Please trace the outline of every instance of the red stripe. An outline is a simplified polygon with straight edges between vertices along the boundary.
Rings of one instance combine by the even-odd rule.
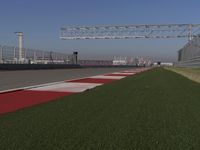
[[[11,112],[27,107],[28,107],[42,103],[43,103],[57,99],[57,98],[73,94],[74,93],[64,92],[57,92],[39,91],[31,91],[27,90],[29,91],[20,91],[8,93],[0,94],[0,114]]]
[[[66,82],[74,82],[87,83],[105,83],[103,84],[108,83],[115,81],[115,79],[106,79],[92,78],[83,78],[85,79],[81,79],[68,81]]]

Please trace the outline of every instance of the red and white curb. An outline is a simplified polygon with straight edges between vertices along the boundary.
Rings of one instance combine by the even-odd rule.
[[[62,82],[64,83],[60,83],[58,84],[52,85],[41,87],[29,89],[29,90],[36,91],[47,91],[52,92],[50,91],[55,92],[72,92],[76,93],[85,91],[85,90],[93,88],[97,86],[102,85],[103,84],[93,83],[78,83]]]
[[[141,68],[137,69],[134,69],[117,72],[112,73],[103,75],[99,75],[80,79],[76,79],[72,80],[57,82],[46,84],[32,86],[15,89],[10,90],[6,91],[0,91],[0,114],[2,114],[15,111],[24,108],[28,107],[42,103],[54,100],[61,97],[77,93],[83,92],[89,89],[95,88],[95,87],[115,81],[135,74],[138,73],[148,70],[150,68]]]

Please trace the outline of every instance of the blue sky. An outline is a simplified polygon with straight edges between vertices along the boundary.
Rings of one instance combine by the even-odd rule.
[[[68,53],[72,53],[76,49],[79,53],[81,58],[98,59],[109,59],[115,56],[147,56],[164,60],[175,60],[177,56],[177,50],[181,48],[187,41],[187,39],[168,39],[146,40],[142,39],[136,40],[108,40],[64,41],[59,39],[59,28],[66,25],[106,25],[141,24],[153,24],[186,23],[200,23],[200,17],[199,12],[200,0],[0,0],[0,44],[5,45],[17,46],[17,40],[14,31],[23,31],[25,35],[25,39],[24,43],[25,47],[39,49],[60,51]]]

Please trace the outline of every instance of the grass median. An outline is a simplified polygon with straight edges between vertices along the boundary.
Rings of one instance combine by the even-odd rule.
[[[173,72],[161,68],[158,68],[109,84],[95,88],[86,92],[62,98],[58,101],[51,102],[5,115],[0,116],[0,149],[16,149],[25,150],[38,149],[47,150],[52,149],[56,150],[69,149],[113,149],[117,150],[136,149],[200,149],[200,144],[199,140],[200,134],[200,84],[187,79]]]

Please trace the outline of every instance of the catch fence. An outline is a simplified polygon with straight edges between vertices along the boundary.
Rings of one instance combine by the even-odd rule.
[[[61,53],[53,51],[49,51],[39,50],[34,49],[24,48],[22,52],[22,58],[20,61],[19,56],[19,49],[18,47],[6,46],[0,45],[0,63],[11,64],[32,64],[73,64],[74,62],[74,55],[72,54]]]

